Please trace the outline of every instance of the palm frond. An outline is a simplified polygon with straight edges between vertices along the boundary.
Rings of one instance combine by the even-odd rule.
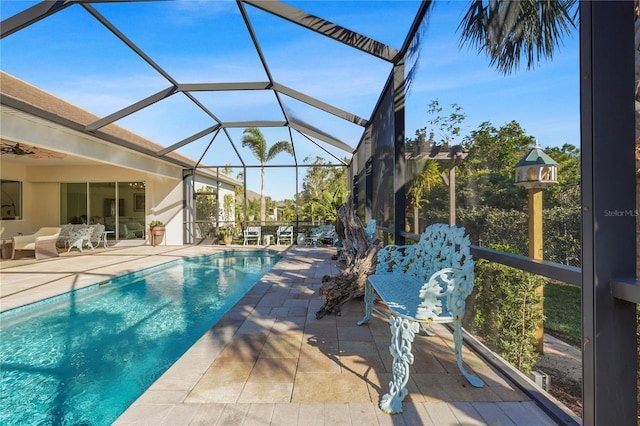
[[[562,38],[576,26],[570,12],[576,4],[576,0],[535,0],[509,1],[489,0],[487,4],[482,0],[473,0],[458,29],[462,29],[460,46],[468,45],[489,56],[491,65],[504,75],[509,74],[518,68],[522,59],[526,57],[527,69],[531,69],[543,59],[552,59],[554,52],[561,42]]]
[[[241,142],[243,147],[248,147],[261,164],[264,164],[267,160],[267,156],[266,141],[261,131],[257,128],[249,127],[244,130]]]
[[[290,142],[282,140],[284,141],[279,141],[275,143],[270,147],[267,155],[266,156],[266,161],[269,161],[282,152],[286,152],[293,155],[293,148]]]

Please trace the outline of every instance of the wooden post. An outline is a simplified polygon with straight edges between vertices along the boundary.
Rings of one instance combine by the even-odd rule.
[[[456,197],[455,190],[455,163],[450,166],[449,171],[449,221],[449,226],[455,226],[456,222],[456,204],[455,195]]]
[[[529,232],[529,256],[536,261],[542,261],[544,256],[543,251],[543,190],[540,188],[529,188],[528,191],[529,224],[528,222]],[[544,323],[541,319],[535,334],[537,350],[541,356],[544,352]],[[544,290],[543,286],[539,286],[536,290],[536,294],[543,298],[544,296]],[[541,310],[544,306],[542,298],[539,304]]]

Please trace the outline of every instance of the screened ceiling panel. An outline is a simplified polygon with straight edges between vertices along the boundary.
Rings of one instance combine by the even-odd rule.
[[[344,152],[316,138],[309,136],[298,131],[292,131],[294,142],[297,148],[296,152],[300,164],[304,164],[307,163],[306,159],[310,158],[312,162],[317,156],[323,158],[326,164],[342,165],[348,163],[348,161],[340,161],[347,157]]]
[[[117,124],[162,145],[167,146],[192,135],[203,129],[215,124],[214,120],[194,103],[184,93],[177,93],[158,102],[152,104],[115,122]]]
[[[274,79],[278,83],[305,94],[368,119],[376,102],[392,68],[392,64],[300,26],[260,10],[255,10],[249,14],[255,25],[255,30],[259,40],[264,39],[277,28],[278,37],[270,37],[270,42],[261,47]],[[354,69],[360,71],[360,78],[354,81],[353,76]],[[251,12],[251,6],[246,7]]]
[[[186,145],[177,148],[175,152],[189,157],[201,162],[202,165],[212,165],[221,166],[230,164],[241,165],[238,159],[229,140],[222,129],[217,129],[193,141]]]
[[[282,95],[282,101],[291,121],[302,124],[308,127],[339,141],[355,141],[349,145],[356,145],[365,127],[353,123],[323,110],[314,107],[287,96]]]
[[[96,4],[95,8],[178,82],[183,83],[253,81],[267,81],[266,76],[237,6],[233,1],[164,1],[162,2],[114,3]]]
[[[392,9],[380,14],[379,5],[379,0],[367,1],[342,1],[339,8],[331,7],[331,2],[310,0],[306,1],[286,2],[309,13],[317,16],[397,49],[401,47],[406,37],[407,33],[420,6],[420,1],[395,1]],[[359,19],[352,19],[355,15]]]
[[[97,131],[112,122],[166,147],[157,152],[160,157],[174,151],[183,154],[206,166],[226,165],[256,167],[260,162],[249,149],[242,147],[242,132],[247,127],[259,127],[269,145],[281,140],[293,142],[295,155],[279,154],[269,165],[288,166],[301,165],[305,158],[324,157],[328,163],[340,164],[339,159],[349,157],[357,145],[392,68],[391,57],[396,56],[421,2],[399,2],[391,15],[382,16],[374,11],[377,2],[287,2],[252,0],[226,1],[97,1],[47,3],[47,11],[38,2],[2,2],[0,6],[5,25],[2,40],[2,64],[3,70],[98,115],[99,119],[87,126],[87,132]],[[39,64],[33,68],[25,64],[25,58]],[[389,42],[389,47],[379,42],[378,36]]]
[[[107,115],[168,86],[167,81],[157,74],[149,65],[117,39],[82,8],[76,6],[64,9],[2,40],[2,69],[53,94],[97,115]]]
[[[283,116],[281,108],[273,91],[271,90],[241,90],[229,91],[225,90],[223,91],[212,91],[192,92],[193,96],[216,115],[222,122],[231,122],[246,121],[247,119],[256,120],[283,121]]]

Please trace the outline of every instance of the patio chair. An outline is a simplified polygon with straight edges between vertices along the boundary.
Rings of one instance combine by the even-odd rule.
[[[83,247],[86,246],[94,250],[94,247],[91,241],[94,231],[94,226],[87,226],[71,232],[68,238],[69,246],[67,252],[70,252],[72,248],[77,247],[81,253],[83,251]]]
[[[261,227],[259,226],[248,226],[244,231],[244,238],[243,245],[248,245],[249,241],[254,241],[257,243],[255,244],[260,244],[261,238]]]
[[[376,219],[372,219],[368,221],[365,229],[370,241],[372,242],[375,240],[376,226]]]
[[[99,243],[103,240],[103,234],[105,230],[105,225],[101,224],[97,224],[91,225],[93,229],[93,231],[90,239],[91,243],[94,247],[97,247]]]
[[[27,251],[33,251],[37,260],[42,259],[59,256],[56,246],[57,239],[61,229],[60,227],[42,227],[35,234],[20,236],[14,236],[12,239],[12,259],[16,259],[19,253]]]
[[[280,245],[287,241],[290,243],[288,244],[293,244],[293,238],[294,233],[293,226],[280,226],[277,231],[277,245]]]

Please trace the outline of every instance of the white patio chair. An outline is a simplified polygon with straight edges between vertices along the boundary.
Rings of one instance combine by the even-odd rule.
[[[244,238],[243,245],[247,245],[251,241],[255,241],[257,245],[259,245],[261,240],[261,227],[259,226],[248,226],[244,231]]]
[[[86,226],[70,233],[68,240],[69,244],[68,253],[74,247],[78,248],[80,252],[83,252],[84,245],[94,251],[94,247],[91,241],[94,231],[93,226]]]
[[[287,240],[289,244],[293,244],[293,238],[294,233],[293,226],[280,226],[277,231],[277,245],[283,245]]]

